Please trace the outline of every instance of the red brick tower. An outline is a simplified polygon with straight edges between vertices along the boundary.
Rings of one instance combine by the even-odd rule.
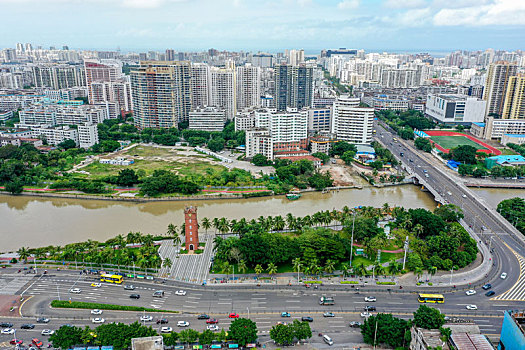
[[[192,251],[198,249],[199,243],[198,231],[197,208],[192,206],[186,207],[184,211],[185,215],[185,244],[187,251]]]

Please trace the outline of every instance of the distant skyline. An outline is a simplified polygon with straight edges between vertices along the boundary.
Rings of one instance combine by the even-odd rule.
[[[198,51],[214,48],[221,50],[278,52],[288,48],[304,49],[309,54],[325,48],[345,47],[375,51],[406,52],[448,52],[456,50],[483,50],[488,48],[507,50],[525,49],[525,1],[521,0],[0,0],[3,16],[0,26],[0,47],[14,47],[17,42],[28,42],[45,47],[67,45],[71,48],[82,49],[115,50],[118,46],[123,51],[162,51],[168,48],[183,51]]]

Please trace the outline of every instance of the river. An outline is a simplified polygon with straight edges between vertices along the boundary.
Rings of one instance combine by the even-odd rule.
[[[0,195],[0,252],[16,250],[22,246],[33,247],[52,245],[62,245],[89,239],[104,241],[119,234],[126,234],[131,231],[139,231],[143,233],[160,234],[164,233],[169,223],[181,225],[183,221],[183,208],[188,205],[198,206],[198,218],[226,217],[230,219],[239,219],[243,217],[250,219],[265,216],[285,215],[291,213],[296,216],[304,216],[322,210],[340,209],[346,205],[352,207],[361,205],[380,207],[386,202],[391,206],[402,206],[406,208],[421,208],[433,209],[436,203],[428,192],[422,192],[417,186],[405,185],[396,187],[355,189],[326,194],[315,192],[305,193],[301,199],[291,202],[283,196],[233,200],[206,200],[138,203],[97,200],[86,200]]]

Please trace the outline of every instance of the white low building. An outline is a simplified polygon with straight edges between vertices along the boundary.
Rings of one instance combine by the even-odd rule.
[[[215,107],[206,107],[204,108],[198,108],[194,110],[189,113],[189,129],[194,130],[199,130],[213,132],[218,132],[223,131],[226,120],[226,113],[224,109],[220,109]]]
[[[269,130],[262,128],[259,128],[246,131],[246,158],[251,159],[257,154],[261,154],[265,156],[268,160],[273,160],[273,142],[272,137]]]
[[[62,142],[70,139],[74,141],[77,146],[79,145],[78,131],[74,128],[70,128],[69,126],[62,126],[58,127],[31,127],[31,136],[35,138],[45,139],[48,144],[56,146]]]
[[[428,94],[426,103],[425,114],[437,122],[447,124],[454,124],[469,125],[475,122],[483,122],[485,114],[486,103],[487,102],[479,98],[456,94]]]
[[[87,124],[83,125],[79,125],[78,128],[79,147],[86,149],[98,143],[99,143],[98,132],[98,128],[96,124]]]

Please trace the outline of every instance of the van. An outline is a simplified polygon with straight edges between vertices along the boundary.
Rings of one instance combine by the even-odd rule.
[[[164,291],[162,290],[158,290],[154,292],[152,296],[154,297],[161,298],[164,296]]]
[[[325,343],[331,346],[333,345],[333,340],[327,335],[323,335],[323,339]]]

